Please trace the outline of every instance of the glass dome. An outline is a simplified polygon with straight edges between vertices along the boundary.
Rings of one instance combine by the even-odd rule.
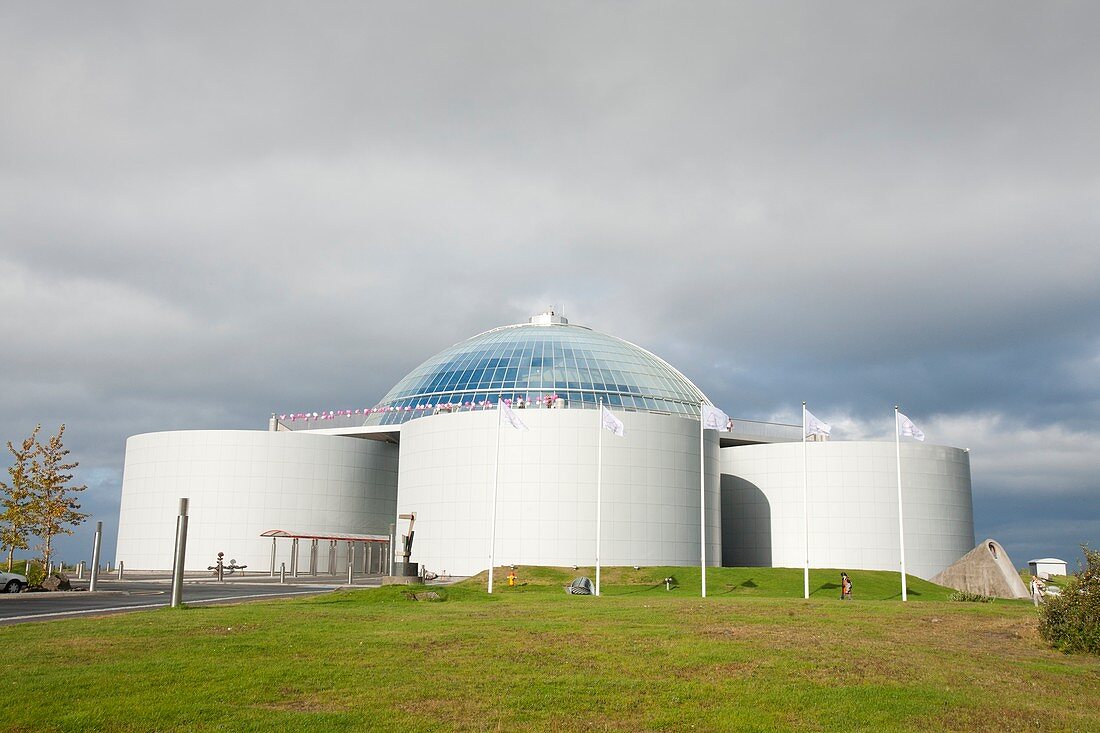
[[[365,425],[393,424],[440,411],[475,409],[494,404],[500,399],[533,407],[595,408],[599,401],[615,409],[698,416],[700,401],[709,402],[703,393],[677,370],[647,350],[617,338],[569,323],[566,319],[550,312],[532,318],[530,323],[495,328],[439,352],[401,379],[369,413]]]

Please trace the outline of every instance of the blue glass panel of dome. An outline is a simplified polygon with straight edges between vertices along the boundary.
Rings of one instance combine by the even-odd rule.
[[[628,342],[575,325],[556,323],[509,326],[491,330],[455,345],[430,358],[403,378],[376,406],[386,411],[369,415],[367,424],[391,424],[432,413],[404,407],[433,408],[438,405],[493,403],[501,397],[525,399],[534,402],[556,393],[574,407],[593,407],[600,401],[617,407],[696,416],[699,402],[707,399],[689,380],[658,357]]]

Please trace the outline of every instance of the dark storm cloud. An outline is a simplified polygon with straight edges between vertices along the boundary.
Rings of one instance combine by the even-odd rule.
[[[734,415],[796,420],[801,398],[857,435],[886,437],[895,401],[973,453],[978,534],[990,527],[1042,554],[1066,554],[1100,522],[1091,444],[1100,428],[1100,173],[1097,12],[1091,4],[966,4],[442,4],[67,4],[0,7],[0,335],[4,342],[0,423],[5,439],[65,421],[97,514],[113,523],[125,436],[154,429],[263,426],[269,412],[367,406],[423,359],[461,338],[556,304],[574,320],[642,344],[674,363]],[[1008,495],[1048,528],[1049,549],[1005,510]],[[1056,527],[1076,505],[1072,543]],[[1028,505],[1020,475],[1035,475],[1036,499]]]

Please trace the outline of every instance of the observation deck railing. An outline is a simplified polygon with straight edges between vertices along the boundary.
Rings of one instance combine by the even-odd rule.
[[[337,411],[297,416],[293,419],[283,416],[275,416],[280,429],[294,431],[329,429],[343,429],[363,426],[373,415],[400,413],[404,419],[388,424],[396,429],[402,424],[411,420],[443,413],[496,410],[495,402],[487,404],[417,407],[410,410],[396,410],[384,413],[374,413],[349,410]],[[731,437],[760,438],[772,441],[801,441],[801,425],[732,418],[733,430],[722,434]],[[522,409],[513,404],[514,409],[528,410],[551,409],[598,409],[598,404],[589,402],[571,403],[561,400],[548,408],[544,400],[531,400]],[[690,414],[608,405],[609,409],[619,414],[643,412],[692,418]]]

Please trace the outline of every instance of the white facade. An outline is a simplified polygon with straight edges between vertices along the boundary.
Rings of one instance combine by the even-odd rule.
[[[849,569],[898,570],[900,563],[896,455],[894,442],[830,441],[807,443],[810,566]],[[803,445],[799,442],[722,448],[723,566],[801,567],[805,562],[803,468]],[[901,452],[906,572],[930,579],[974,547],[969,455],[966,450],[904,441]]]
[[[504,425],[500,430],[496,564],[564,566],[595,564],[597,464],[598,442],[602,435],[602,563],[606,565],[697,565],[700,561],[700,437],[698,420],[639,412],[616,412],[626,425],[624,438],[599,428],[597,410],[522,410],[516,412],[531,429],[526,432]],[[431,416],[411,421],[402,425],[398,511],[416,513],[413,560],[434,571],[465,575],[483,572],[488,566],[498,412],[493,410]],[[705,431],[707,555],[709,565],[720,565],[721,551],[717,432]]]
[[[170,569],[179,499],[185,497],[190,499],[187,570],[207,569],[219,552],[256,572],[270,569],[272,540],[259,537],[265,530],[280,529],[296,532],[386,534],[394,519],[397,485],[397,446],[379,441],[296,432],[234,431],[175,431],[136,435],[127,440],[116,558],[129,569]],[[291,542],[285,539],[278,544],[277,564],[285,562],[290,570]],[[308,569],[308,545],[299,550],[299,568]],[[346,562],[346,549],[338,545],[340,563]],[[320,567],[327,569],[327,547]]]

